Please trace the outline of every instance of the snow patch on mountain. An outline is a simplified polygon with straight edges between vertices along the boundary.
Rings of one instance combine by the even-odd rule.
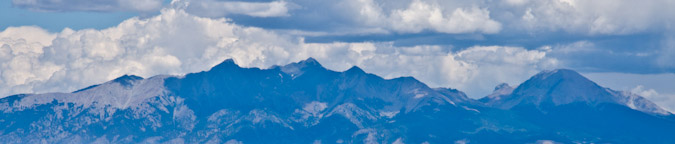
[[[385,117],[390,119],[396,116],[400,111],[380,111],[379,113],[380,117]]]
[[[211,115],[207,118],[208,123],[210,123],[209,128],[215,128],[219,126],[219,125],[226,124],[230,125],[234,123],[239,120],[238,118],[240,114],[239,115],[239,111],[233,111],[225,109],[221,109]]]
[[[470,111],[477,112],[475,113],[480,113],[480,111],[476,109],[465,106],[460,106],[464,109]]]
[[[196,119],[198,118],[194,115],[194,111],[193,111],[185,105],[181,105],[179,106],[174,108],[173,113],[173,120],[177,123],[179,128],[182,128],[189,131],[193,130],[197,122]]]
[[[464,105],[479,105],[480,103],[474,99],[469,98],[465,93],[456,89],[448,88],[434,88],[433,90],[441,94],[442,95],[444,100],[453,105],[459,105],[457,104]]]
[[[375,129],[369,128],[365,128],[367,129],[361,129],[352,134],[352,138],[355,138],[360,135],[366,134],[366,138],[364,139],[363,139],[362,143],[367,144],[379,144],[378,139],[377,130]]]
[[[421,98],[428,95],[429,94],[423,91],[420,91],[420,89],[415,89],[413,90],[414,96],[414,98],[417,99]]]
[[[304,105],[303,110],[309,113],[313,116],[317,117],[321,112],[327,108],[327,107],[326,103],[322,102],[314,101],[311,102]]]
[[[392,144],[405,144],[402,139],[402,137],[401,139],[400,137],[396,139]]]
[[[255,110],[251,110],[243,119],[247,120],[253,123],[254,124],[263,124],[267,122],[273,123],[280,124],[285,127],[291,129],[295,129],[291,126],[290,126],[288,122],[287,122],[282,118],[281,118],[275,114],[270,113],[266,111],[258,109],[253,109]]]
[[[616,97],[618,102],[635,110],[641,111],[647,113],[661,115],[671,115],[672,113],[662,108],[654,103],[639,95],[635,94],[631,92],[623,91],[617,91],[611,90],[607,88],[607,90],[611,93]]]
[[[243,142],[241,141],[239,141],[235,139],[233,139],[226,141],[225,144],[243,144]]]
[[[360,108],[354,104],[352,103],[345,103],[335,107],[335,108],[326,115],[326,117],[329,117],[333,115],[340,115],[346,118],[351,122],[357,126],[359,128],[364,128],[364,127],[363,123],[377,120],[377,117],[370,113],[370,112]]]

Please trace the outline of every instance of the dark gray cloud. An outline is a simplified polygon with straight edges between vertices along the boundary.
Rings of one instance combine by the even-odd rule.
[[[566,52],[554,51],[548,55],[557,59],[567,67],[587,72],[594,72],[659,73],[675,73],[675,43],[671,35],[675,16],[675,11],[669,7],[675,7],[675,2],[665,1],[602,0],[596,1],[566,0],[545,0],[541,1],[523,0],[490,1],[486,0],[472,1],[451,0],[447,1],[423,0],[399,0],[391,1],[369,0],[316,1],[300,0],[288,0],[288,15],[283,17],[255,17],[243,15],[226,16],[238,24],[269,29],[302,31],[306,41],[323,43],[340,42],[392,42],[397,46],[434,45],[445,45],[451,47],[456,51],[477,45],[491,45],[514,46],[535,49],[548,46],[560,48],[580,42],[585,42],[590,44],[579,46],[580,51],[570,51]],[[493,30],[488,26],[466,27],[461,24],[472,25],[474,23],[442,23],[441,27],[458,27],[452,30],[437,28],[433,23],[444,20],[434,20],[434,11],[441,15],[440,19],[466,16],[473,19],[463,19],[462,21],[476,20],[482,23],[494,21]],[[480,10],[488,14],[481,20]],[[406,16],[414,17],[407,21],[401,18]],[[632,11],[628,9],[640,9],[640,11]],[[464,11],[465,15],[457,14]],[[415,9],[423,9],[423,12]]]

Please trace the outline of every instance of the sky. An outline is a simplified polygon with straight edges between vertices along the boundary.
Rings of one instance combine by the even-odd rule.
[[[639,94],[670,110],[675,110],[675,8],[675,1],[665,0],[636,1],[632,0],[368,0],[244,0],[238,1],[222,0],[0,0],[0,96],[24,93],[68,92],[114,79],[125,74],[132,74],[147,77],[163,74],[178,75],[206,70],[226,59],[232,59],[240,66],[266,68],[298,61],[313,57],[330,70],[343,71],[353,66],[359,66],[367,72],[387,78],[412,76],[432,87],[450,87],[466,92],[471,98],[479,98],[489,94],[500,82],[515,86],[542,70],[563,68],[575,70],[601,85],[614,89]]]

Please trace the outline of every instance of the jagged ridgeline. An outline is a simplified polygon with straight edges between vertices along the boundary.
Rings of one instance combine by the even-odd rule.
[[[145,79],[137,76],[127,75],[108,82],[92,86],[70,93],[27,94],[15,95],[0,99],[0,142],[5,143],[317,143],[453,143],[457,142],[480,143],[539,143],[550,142],[573,143],[675,143],[675,119],[672,114],[638,95],[604,88],[573,71],[564,69],[541,72],[515,88],[503,83],[496,88],[494,93],[479,100],[468,98],[463,92],[450,88],[431,88],[412,77],[385,79],[354,67],[342,72],[331,71],[321,66],[316,60],[310,58],[304,61],[265,69],[240,67],[231,60],[227,60],[209,70],[179,77],[173,76],[156,76]]]

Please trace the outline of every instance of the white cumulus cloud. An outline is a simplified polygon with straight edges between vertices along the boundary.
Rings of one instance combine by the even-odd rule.
[[[392,25],[391,28],[396,31],[417,33],[423,30],[431,30],[444,33],[469,33],[473,32],[492,33],[498,33],[501,29],[501,23],[491,19],[488,10],[475,7],[466,8],[446,9],[436,4],[432,4],[418,0],[414,0],[410,3],[409,8],[393,10],[388,21],[383,21]]]
[[[245,15],[254,17],[265,18],[285,17],[285,19],[269,20],[273,22],[282,22],[286,25],[303,30],[316,31],[360,31],[365,33],[380,32],[417,33],[425,31],[454,34],[467,33],[496,34],[505,29],[514,29],[510,31],[521,34],[534,33],[553,33],[563,31],[568,33],[586,35],[620,35],[650,32],[659,32],[665,29],[672,29],[672,25],[675,21],[675,1],[663,0],[638,1],[632,0],[509,0],[501,1],[479,0],[468,1],[462,0],[325,0],[318,1],[302,0],[280,0],[261,2],[235,1],[229,0],[174,0],[169,4],[163,4],[164,0],[12,0],[13,6],[40,11],[128,11],[155,12],[164,7],[182,8],[188,13],[200,16],[214,18],[235,15]],[[262,19],[246,19],[250,22]]]
[[[591,1],[583,0],[542,0],[532,1],[510,0],[506,2],[511,5],[503,5],[499,7],[500,11],[494,12],[502,15],[501,22],[508,23],[510,27],[524,29],[533,32],[549,32],[564,31],[577,34],[592,35],[619,35],[662,30],[670,25],[674,21],[673,16],[675,16],[671,7],[675,6],[675,2],[669,1],[661,1],[657,0],[651,1],[617,0],[595,0]]]
[[[369,72],[388,78],[403,76],[413,76],[433,87],[452,87],[467,91],[471,96],[478,97],[485,95],[498,83],[507,82],[514,84],[524,80],[531,75],[542,69],[554,68],[557,60],[546,57],[546,51],[538,50],[528,50],[521,47],[489,46],[478,46],[452,51],[451,46],[433,45],[425,45],[406,47],[394,46],[392,42],[365,42],[351,43],[343,42],[321,43],[306,43],[302,37],[285,35],[259,28],[236,25],[227,19],[221,18],[216,19],[194,16],[180,9],[163,9],[159,15],[145,19],[133,18],[124,21],[115,27],[99,30],[90,29],[78,30],[65,29],[57,33],[50,33],[38,27],[13,27],[0,32],[0,64],[1,68],[0,73],[0,94],[4,95],[20,93],[67,92],[113,79],[124,74],[133,74],[145,77],[161,74],[173,74],[177,75],[205,70],[228,58],[233,58],[240,66],[268,68],[273,65],[281,65],[313,57],[330,69],[341,71],[355,65]]]
[[[0,41],[2,58],[0,62],[2,69],[0,73],[2,77],[0,88],[3,95],[19,93],[59,91],[71,91],[89,85],[106,81],[125,74],[134,74],[146,77],[159,74],[180,74],[205,70],[226,58],[234,57],[240,60],[249,60],[249,58],[262,58],[257,55],[265,55],[270,58],[279,53],[275,53],[274,49],[285,48],[295,45],[293,40],[287,40],[273,33],[257,28],[248,28],[232,24],[226,19],[214,19],[195,17],[184,12],[171,9],[167,9],[157,16],[146,19],[131,18],[121,23],[117,26],[101,30],[88,29],[75,31],[70,29],[65,29],[61,32],[53,34],[48,33],[40,28],[30,27],[9,28],[0,33]],[[33,39],[25,39],[13,33],[21,33]]]

